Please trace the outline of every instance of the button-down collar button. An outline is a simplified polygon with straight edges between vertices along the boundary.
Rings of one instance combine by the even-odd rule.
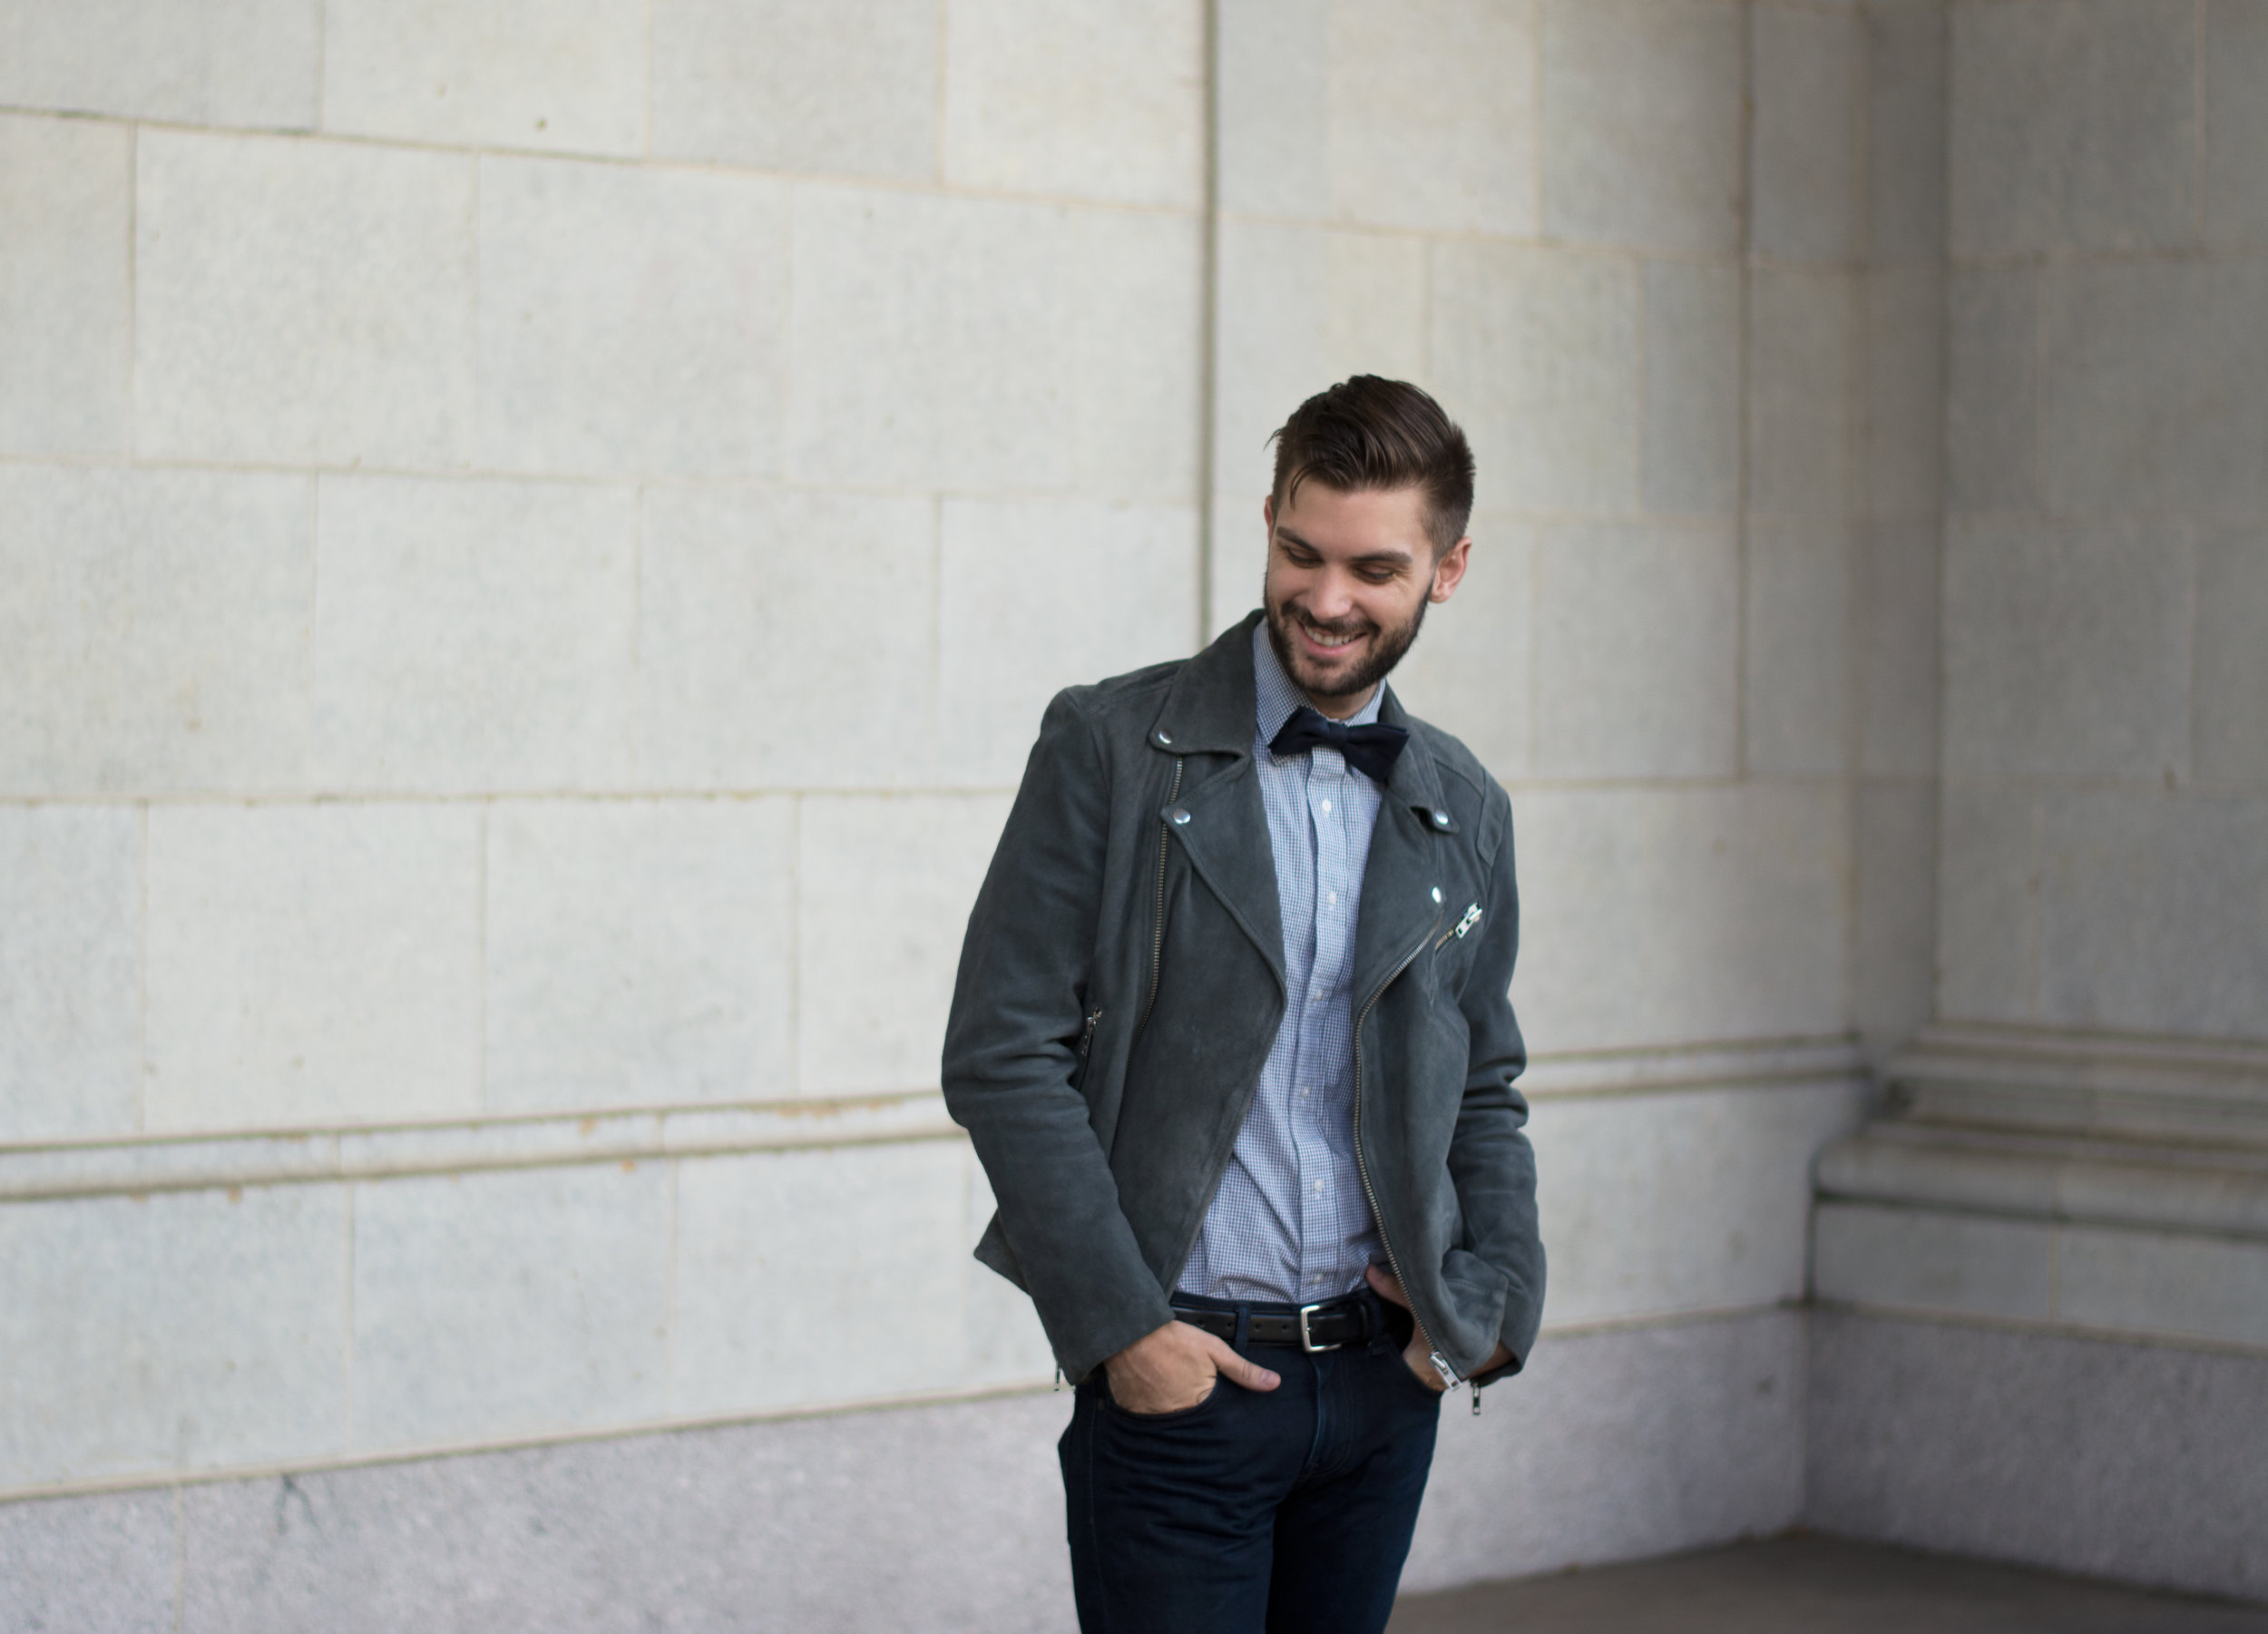
[[[1154,735],[1154,740],[1160,748],[1170,748],[1173,741],[1171,735],[1168,731],[1163,729],[1158,729]]]
[[[1451,823],[1450,814],[1444,809],[1437,808],[1431,813],[1432,821],[1437,828],[1447,829]]]
[[[1169,810],[1168,815],[1170,821],[1177,826],[1186,826],[1191,819],[1191,814],[1185,807],[1176,806]]]

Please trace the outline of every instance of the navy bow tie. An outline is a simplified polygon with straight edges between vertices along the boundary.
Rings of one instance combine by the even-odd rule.
[[[1296,754],[1325,745],[1340,751],[1349,765],[1383,787],[1409,735],[1405,728],[1382,724],[1353,726],[1326,718],[1311,707],[1302,706],[1295,711],[1269,745],[1277,758]]]

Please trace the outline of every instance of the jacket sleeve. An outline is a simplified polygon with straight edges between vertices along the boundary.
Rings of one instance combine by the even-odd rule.
[[[1448,1163],[1478,1258],[1507,1275],[1509,1286],[1499,1336],[1512,1355],[1510,1365],[1476,1379],[1480,1384],[1522,1367],[1537,1336],[1544,1292],[1545,1257],[1538,1228],[1535,1157],[1525,1130],[1529,1108],[1514,1081],[1526,1065],[1526,1052],[1509,993],[1519,943],[1519,908],[1509,797],[1491,785],[1482,824],[1483,838],[1494,837],[1484,915],[1477,929],[1483,938],[1468,972],[1460,1003],[1470,1037],[1468,1077]]]
[[[941,1081],[950,1113],[968,1130],[998,1201],[998,1223],[1065,1375],[1076,1382],[1110,1355],[1174,1318],[1166,1296],[1140,1252],[1082,1094],[1073,1083],[1105,873],[1110,806],[1109,769],[1094,729],[1070,691],[1052,700],[967,928],[945,1039]]]

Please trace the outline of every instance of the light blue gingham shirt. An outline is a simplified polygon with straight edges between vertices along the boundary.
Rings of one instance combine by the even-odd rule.
[[[1306,1303],[1336,1296],[1362,1285],[1381,1248],[1353,1148],[1352,974],[1362,885],[1382,790],[1325,746],[1277,759],[1267,746],[1305,699],[1278,662],[1262,623],[1253,631],[1257,701],[1254,758],[1269,829],[1284,930],[1287,1006],[1231,1158],[1178,1286],[1185,1292],[1228,1299]],[[1383,684],[1348,724],[1374,722],[1383,693]]]

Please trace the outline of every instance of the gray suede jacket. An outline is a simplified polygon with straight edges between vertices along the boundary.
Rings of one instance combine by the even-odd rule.
[[[969,1130],[999,1205],[976,1257],[1031,1294],[1065,1375],[1078,1381],[1108,1356],[1173,1318],[1168,1301],[1228,1160],[1286,1006],[1283,932],[1268,831],[1252,755],[1256,705],[1250,640],[1257,612],[1194,658],[1061,692],[1052,700],[967,930],[944,1046],[942,1083],[952,1115]],[[1501,1337],[1520,1366],[1537,1333],[1545,1281],[1524,1098],[1513,1086],[1526,1054],[1508,995],[1519,936],[1510,799],[1456,739],[1407,716],[1389,690],[1378,718],[1412,733],[1385,788],[1367,858],[1354,961],[1355,1134],[1359,1166],[1390,1261],[1436,1349],[1461,1376],[1482,1367]]]

